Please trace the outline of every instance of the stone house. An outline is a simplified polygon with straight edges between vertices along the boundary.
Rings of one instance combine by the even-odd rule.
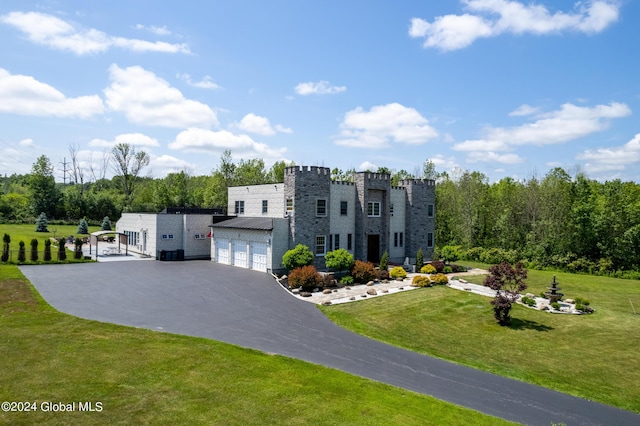
[[[235,214],[235,218],[212,225],[211,259],[216,262],[263,271],[277,271],[282,269],[281,259],[285,252],[299,244],[307,245],[316,255],[314,266],[324,268],[324,255],[328,252],[342,247],[352,253],[356,259],[378,262],[383,252],[388,251],[391,262],[402,263],[408,258],[414,259],[418,250],[422,248],[425,259],[430,259],[433,253],[435,220],[435,182],[431,180],[406,180],[392,187],[389,174],[361,172],[355,174],[354,182],[332,181],[329,168],[292,166],[285,169],[284,183],[233,187],[228,188],[228,214]]]

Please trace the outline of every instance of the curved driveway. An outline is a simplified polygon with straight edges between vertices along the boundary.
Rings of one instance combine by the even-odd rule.
[[[547,425],[561,422],[569,425],[593,425],[597,424],[640,425],[640,415],[408,351],[355,334],[333,324],[314,305],[292,297],[268,275],[204,261],[174,262],[140,261],[60,265],[22,266],[21,270],[50,304],[60,311],[83,318],[213,339],[259,350],[297,358],[428,395],[505,419],[533,425]]]

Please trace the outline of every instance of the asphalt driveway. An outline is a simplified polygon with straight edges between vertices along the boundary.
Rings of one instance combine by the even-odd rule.
[[[547,426],[553,422],[571,425],[640,425],[640,415],[407,351],[347,331],[330,322],[315,306],[292,297],[268,275],[205,261],[173,262],[144,261],[57,265],[23,266],[21,270],[50,304],[60,311],[83,318],[212,339],[304,360],[428,395],[502,418],[527,424]]]

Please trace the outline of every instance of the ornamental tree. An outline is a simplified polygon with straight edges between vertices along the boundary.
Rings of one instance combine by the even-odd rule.
[[[333,251],[329,252],[325,255],[325,263],[327,268],[336,271],[348,271],[353,267],[354,261],[353,255],[344,249],[338,249]]]
[[[41,212],[36,221],[36,227],[35,231],[38,232],[48,232],[48,231],[47,224],[48,226],[46,214],[43,212]]]
[[[104,231],[108,231],[112,230],[111,224],[110,220],[108,216],[105,216],[103,219],[101,226],[101,230]]]
[[[523,268],[522,262],[518,262],[513,268],[508,262],[504,262],[498,265],[494,265],[489,268],[490,275],[486,277],[483,284],[488,287],[496,291],[496,295],[491,302],[494,312],[494,316],[501,326],[509,325],[511,320],[510,313],[513,304],[527,287],[525,280],[527,277],[527,270]]]
[[[77,234],[89,234],[88,228],[88,224],[85,218],[84,218],[80,220],[77,230]]]
[[[313,263],[314,255],[307,246],[302,244],[298,244],[297,246],[292,249],[287,251],[283,256],[282,262],[285,268],[286,268],[290,271],[297,268],[310,265]]]

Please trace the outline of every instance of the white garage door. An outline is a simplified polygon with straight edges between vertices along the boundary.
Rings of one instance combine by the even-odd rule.
[[[250,266],[251,269],[260,271],[267,272],[267,246],[265,242],[250,242],[251,263]]]
[[[220,239],[216,241],[216,259],[218,263],[226,264],[230,264],[229,247],[229,239]]]
[[[233,265],[240,267],[247,267],[247,245],[246,241],[240,240],[232,240],[232,251]]]

